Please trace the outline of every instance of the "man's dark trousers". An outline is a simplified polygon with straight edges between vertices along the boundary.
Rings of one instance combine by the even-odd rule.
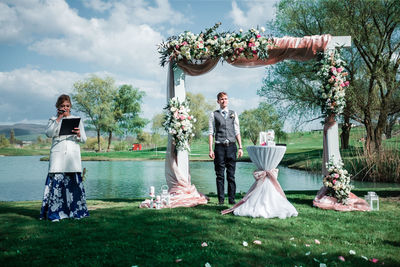
[[[236,157],[237,152],[237,148],[235,143],[231,143],[227,146],[223,144],[215,144],[214,152],[215,156],[214,163],[216,175],[216,180],[218,199],[220,203],[224,202],[224,191],[225,169],[226,169],[227,178],[228,184],[228,197],[229,203],[234,203],[235,199],[236,186],[235,179]]]

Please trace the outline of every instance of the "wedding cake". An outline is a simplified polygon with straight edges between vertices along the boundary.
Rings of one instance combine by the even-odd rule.
[[[260,145],[263,146],[275,146],[274,137],[274,130],[269,130],[266,132],[260,132],[259,135]]]

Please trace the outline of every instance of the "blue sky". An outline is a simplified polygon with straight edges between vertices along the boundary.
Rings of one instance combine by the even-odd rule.
[[[217,22],[222,22],[221,30],[231,30],[246,29],[257,26],[264,26],[267,21],[274,18],[276,0],[255,1],[201,0],[147,0],[120,0],[116,1],[88,0],[0,0],[0,124],[25,123],[45,123],[55,112],[54,104],[58,95],[65,93],[70,94],[73,90],[73,83],[86,78],[91,74],[102,76],[108,75],[114,78],[117,84],[130,84],[146,92],[142,116],[151,119],[154,114],[161,112],[166,102],[166,68],[159,67],[159,57],[156,47],[160,41],[186,30],[196,33],[213,26]],[[197,77],[186,77],[187,92],[203,93],[209,101],[215,103],[216,93],[222,90],[228,92],[230,99],[230,107],[239,113],[246,109],[257,107],[260,100],[255,91],[260,88],[265,72],[265,68],[244,69],[220,64],[211,73]]]

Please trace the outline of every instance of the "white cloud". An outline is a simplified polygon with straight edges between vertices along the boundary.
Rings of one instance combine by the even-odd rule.
[[[264,1],[247,1],[243,2],[246,8],[240,8],[236,1],[232,1],[232,9],[229,14],[233,21],[233,23],[239,27],[248,28],[265,25],[267,21],[273,19],[275,15],[275,11],[274,4],[280,1],[274,0],[266,0]]]
[[[100,0],[85,0],[87,1],[83,1],[83,5],[87,8],[89,8],[99,12],[103,12],[110,9],[112,6],[113,5],[109,2],[107,2]]]

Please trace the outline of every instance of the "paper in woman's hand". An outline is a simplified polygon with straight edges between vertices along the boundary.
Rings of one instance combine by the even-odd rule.
[[[62,121],[62,122],[59,134],[60,136],[63,135],[73,135],[77,133],[71,132],[75,129],[73,128],[79,128],[80,118],[64,118]]]

